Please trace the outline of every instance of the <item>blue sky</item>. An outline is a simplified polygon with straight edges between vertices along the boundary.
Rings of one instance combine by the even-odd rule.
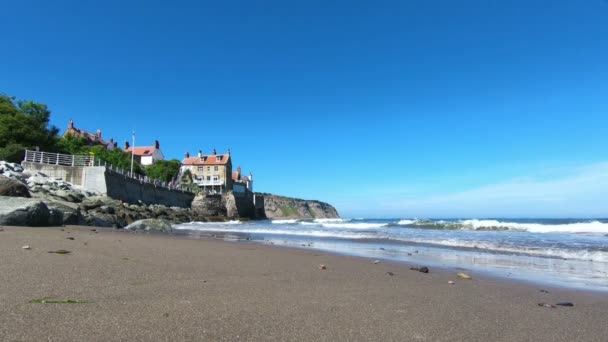
[[[166,157],[182,159],[184,152],[232,149],[235,164],[254,172],[256,190],[325,201],[335,204],[344,217],[489,217],[608,216],[608,169],[608,24],[608,0],[436,1],[110,1],[21,1],[4,2],[0,16],[0,31],[4,32],[0,60],[0,92],[49,104],[53,112],[52,123],[64,129],[71,117],[81,129],[102,129],[104,137],[124,141],[135,128],[138,146],[159,140]]]

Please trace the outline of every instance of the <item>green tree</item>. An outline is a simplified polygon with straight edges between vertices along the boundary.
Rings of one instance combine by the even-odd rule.
[[[56,126],[49,126],[50,112],[46,105],[30,101],[17,101],[14,97],[10,97],[6,95],[0,94],[0,160],[4,160],[14,162],[18,162],[23,159],[25,149],[33,149],[37,146],[44,151],[54,152],[57,151],[58,134],[59,130]]]
[[[179,172],[181,165],[180,161],[174,159],[172,160],[161,160],[157,161],[152,165],[146,167],[145,170],[147,176],[154,179],[157,179],[164,182],[169,182],[176,178]]]
[[[60,151],[62,153],[74,155],[84,154],[88,154],[90,152],[90,148],[87,143],[87,140],[83,137],[76,137],[69,134],[63,137],[59,140],[57,144]]]
[[[180,181],[185,184],[192,184],[193,182],[193,177],[190,171],[191,170],[186,169],[183,173]]]
[[[91,153],[95,156],[95,160],[108,163],[118,168],[125,170],[130,170],[131,164],[131,154],[120,149],[116,148],[110,151],[104,146],[97,145],[89,148],[89,153]],[[133,165],[133,172],[141,175],[145,175],[145,171],[144,169],[137,160],[134,160]]]

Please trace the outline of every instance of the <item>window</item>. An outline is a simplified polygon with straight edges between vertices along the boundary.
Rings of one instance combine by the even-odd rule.
[[[221,161],[223,157],[224,156],[218,156],[216,157],[217,161]]]
[[[208,165],[207,170],[207,171],[211,171],[211,169]]]
[[[216,165],[214,168],[215,171],[218,171],[219,169],[218,165],[217,167]]]
[[[218,175],[214,175],[213,177],[213,181],[219,181],[219,176]]]
[[[209,176],[207,176],[207,181],[210,181],[211,179],[211,177]]]
[[[198,167],[198,172],[202,172],[203,171],[203,167]]]

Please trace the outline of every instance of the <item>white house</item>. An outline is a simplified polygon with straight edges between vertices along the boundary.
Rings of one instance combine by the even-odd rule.
[[[141,165],[145,166],[154,164],[158,160],[164,160],[164,155],[160,149],[160,145],[157,139],[154,146],[133,147],[129,147],[128,143],[126,144],[125,149],[127,153],[133,153],[134,157]]]

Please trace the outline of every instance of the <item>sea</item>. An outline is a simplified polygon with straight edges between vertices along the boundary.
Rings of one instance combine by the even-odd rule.
[[[608,292],[608,219],[419,219],[413,218],[379,219],[352,218],[347,219],[274,220],[258,221],[231,221],[222,223],[194,222],[173,226],[181,233],[193,238],[213,237],[221,239],[299,248],[398,262],[472,274],[482,274],[553,286]]]

